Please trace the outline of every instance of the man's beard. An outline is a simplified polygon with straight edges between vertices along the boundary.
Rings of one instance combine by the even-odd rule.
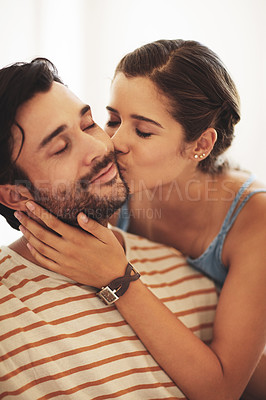
[[[77,217],[80,212],[84,213],[89,217],[103,224],[105,224],[111,215],[123,205],[127,198],[129,193],[129,189],[123,178],[117,175],[110,181],[101,185],[99,184],[98,190],[102,188],[110,187],[110,192],[102,196],[91,192],[90,187],[90,182],[96,175],[100,173],[102,169],[107,167],[110,162],[116,163],[114,152],[110,153],[94,165],[90,173],[74,183],[61,184],[57,186],[56,191],[46,187],[37,189],[31,182],[28,188],[37,203],[46,209],[64,222],[74,226],[78,226]]]

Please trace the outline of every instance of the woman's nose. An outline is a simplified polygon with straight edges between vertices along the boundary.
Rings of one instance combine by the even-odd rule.
[[[112,137],[113,138],[111,138],[116,152],[126,154],[129,152],[130,148],[129,138],[124,129],[123,130],[121,126],[120,127]]]

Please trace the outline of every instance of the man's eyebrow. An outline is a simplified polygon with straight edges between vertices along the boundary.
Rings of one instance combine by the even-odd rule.
[[[47,136],[44,138],[38,147],[38,151],[39,150],[43,148],[64,130],[68,127],[65,124],[60,126]],[[89,105],[85,105],[81,110],[80,113],[81,118],[86,112],[90,110],[90,106]]]
[[[156,121],[138,114],[131,114],[130,117],[137,120],[151,123],[163,129],[164,129],[162,125]],[[116,114],[119,114],[119,112],[115,109],[109,106],[106,107],[107,110]]]
[[[43,139],[38,147],[38,150],[40,150],[44,148],[50,142],[64,130],[68,127],[66,125],[62,125],[60,126],[50,134]]]

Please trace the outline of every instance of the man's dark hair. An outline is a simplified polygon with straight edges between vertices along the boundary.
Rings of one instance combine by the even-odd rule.
[[[15,63],[0,70],[0,185],[11,184],[15,184],[19,182],[27,182],[28,178],[20,168],[16,166],[16,160],[11,159],[14,145],[14,139],[11,130],[15,124],[20,130],[22,137],[21,146],[16,159],[18,158],[23,146],[24,140],[24,131],[16,121],[16,115],[19,107],[26,102],[34,97],[37,93],[49,91],[54,81],[63,84],[58,75],[57,69],[48,59],[42,58],[36,58],[29,63],[23,62]],[[0,203],[0,213],[5,217],[7,221],[13,228],[18,229],[19,224],[17,220],[14,216],[14,211]]]

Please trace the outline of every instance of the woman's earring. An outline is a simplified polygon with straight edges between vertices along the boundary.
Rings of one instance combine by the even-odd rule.
[[[205,157],[205,153],[204,153],[198,157],[202,158],[201,159]]]
[[[205,157],[207,155],[204,153],[201,155],[195,154],[194,157],[196,159],[200,158],[201,159]]]

